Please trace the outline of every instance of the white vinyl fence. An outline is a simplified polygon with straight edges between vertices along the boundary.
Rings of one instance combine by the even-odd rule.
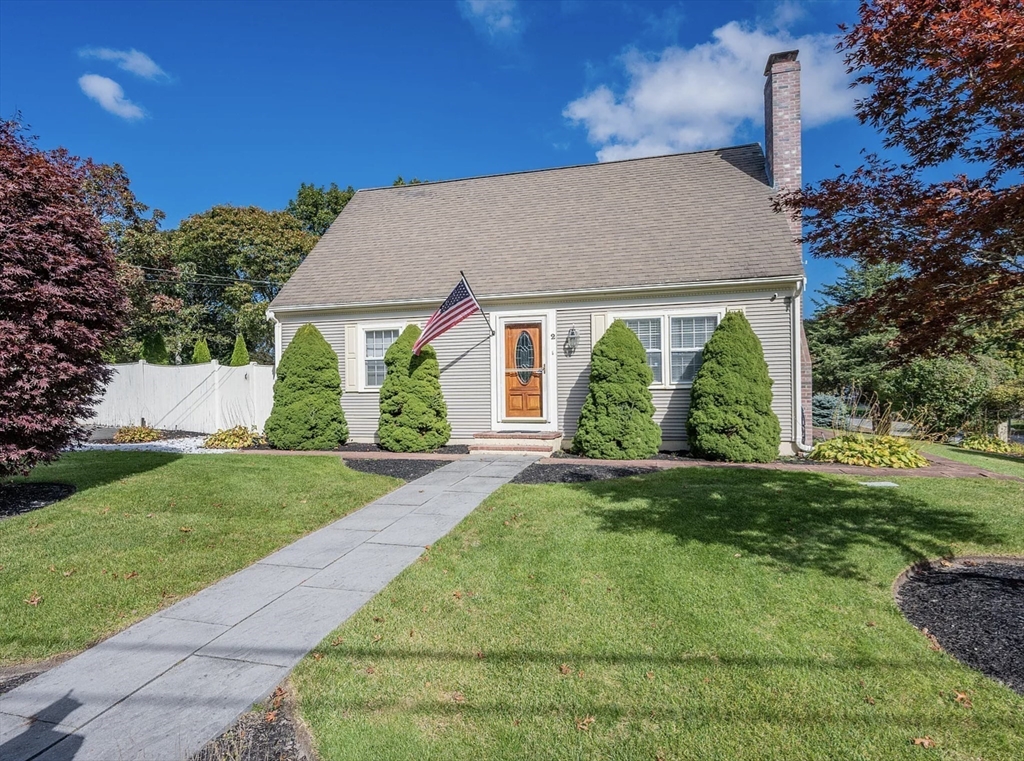
[[[86,422],[90,425],[116,427],[144,423],[155,428],[210,433],[240,425],[261,430],[271,411],[273,399],[274,367],[254,364],[238,367],[221,366],[217,361],[195,365],[156,365],[141,361],[137,363],[111,365],[114,373],[96,410],[95,417]]]

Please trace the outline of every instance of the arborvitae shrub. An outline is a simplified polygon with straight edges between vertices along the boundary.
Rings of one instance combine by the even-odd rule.
[[[396,452],[428,452],[446,444],[450,438],[451,428],[447,420],[447,408],[440,385],[439,366],[434,349],[428,345],[423,347],[419,356],[412,355],[412,347],[422,332],[418,326],[409,325],[385,353],[386,376],[380,391],[379,439],[382,448]]]
[[[209,348],[205,338],[202,338],[196,343],[193,351],[192,360],[193,364],[209,363],[211,360],[211,356]]]
[[[314,450],[333,450],[346,441],[348,430],[341,404],[341,386],[337,356],[317,329],[310,323],[300,328],[282,355],[274,387],[274,405],[264,428],[269,445],[281,449]]]
[[[778,458],[781,435],[779,422],[771,407],[773,382],[769,375],[761,344],[743,313],[730,311],[724,318],[704,347],[703,360],[693,383],[688,427],[689,445],[695,455],[709,459],[739,462],[768,462]]]
[[[233,367],[237,367],[246,365],[250,363],[250,359],[243,336],[240,334],[236,336],[236,340],[233,351],[228,364]]]
[[[169,355],[162,335],[158,333],[154,333],[147,336],[144,340],[143,345],[142,358],[146,361],[152,364],[156,364],[165,365],[169,364]]]
[[[646,352],[636,335],[620,320],[615,320],[593,348],[588,394],[582,408],[573,444],[574,451],[589,457],[607,459],[641,459],[655,455],[661,443],[661,429],[653,420],[654,406],[649,388],[654,376],[646,361]]]

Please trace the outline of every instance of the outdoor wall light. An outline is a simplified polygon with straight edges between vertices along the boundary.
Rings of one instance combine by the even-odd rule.
[[[578,346],[579,338],[578,330],[573,325],[569,330],[565,342],[564,349],[566,356],[572,356],[575,352]]]

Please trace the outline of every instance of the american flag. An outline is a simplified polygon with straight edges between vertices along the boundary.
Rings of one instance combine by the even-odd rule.
[[[423,346],[481,309],[466,281],[464,276],[441,306],[429,319],[421,335],[413,347],[413,353],[419,355]]]

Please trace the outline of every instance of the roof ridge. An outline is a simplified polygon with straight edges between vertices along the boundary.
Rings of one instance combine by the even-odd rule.
[[[744,144],[724,146],[706,149],[623,159],[619,159],[614,161],[579,164],[487,174],[433,181],[425,181],[410,184],[372,187],[358,189],[356,193],[414,188],[423,185],[435,185],[493,178],[577,169],[599,167],[693,155],[760,146],[758,141]]]

